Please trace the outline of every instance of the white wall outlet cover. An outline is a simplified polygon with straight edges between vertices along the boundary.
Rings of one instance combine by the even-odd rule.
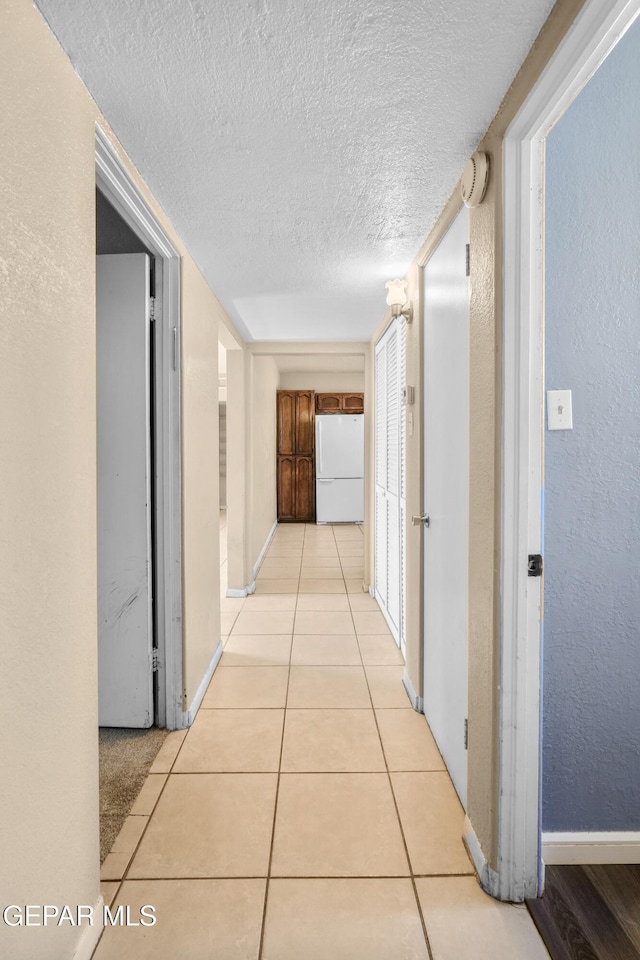
[[[573,429],[572,407],[572,394],[571,390],[549,390],[547,393],[547,408],[548,430],[569,430]]]

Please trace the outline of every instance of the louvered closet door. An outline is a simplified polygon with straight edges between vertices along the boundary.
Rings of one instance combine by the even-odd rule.
[[[387,467],[387,447],[386,443],[387,427],[386,405],[387,359],[386,341],[384,337],[376,346],[375,363],[375,592],[381,607],[386,608],[387,596],[387,522],[386,497]]]
[[[395,639],[403,650],[404,586],[405,579],[404,536],[406,495],[405,490],[405,433],[403,397],[405,382],[405,340],[404,319],[392,323],[376,346],[375,381],[376,407],[375,416],[376,484],[375,544],[376,550],[376,596]]]
[[[399,470],[400,436],[400,415],[398,341],[398,325],[395,321],[389,332],[386,353],[387,364],[386,403],[387,424],[386,437],[387,454],[386,459],[387,475],[386,479],[387,567],[387,597],[386,610],[388,622],[397,641],[399,637],[400,611],[400,510],[399,500],[400,474]]]
[[[406,645],[405,637],[406,609],[406,525],[407,521],[406,510],[406,411],[405,400],[406,378],[406,322],[403,317],[399,323],[398,351],[399,357],[400,430],[399,445],[399,472],[400,478],[399,521],[400,585],[400,608],[399,635],[401,651],[404,657]]]

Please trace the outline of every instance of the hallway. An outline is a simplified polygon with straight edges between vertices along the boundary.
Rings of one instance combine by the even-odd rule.
[[[496,903],[481,892],[461,840],[463,812],[424,718],[412,710],[402,684],[402,658],[375,601],[361,592],[364,535],[359,526],[288,525],[278,527],[260,571],[254,596],[222,600],[225,651],[192,729],[170,734],[134,808],[103,869],[105,903],[130,905],[133,920],[144,903],[156,907],[155,927],[108,927],[95,954],[96,960],[167,958],[234,960],[454,960],[543,960],[548,956],[524,907]]]

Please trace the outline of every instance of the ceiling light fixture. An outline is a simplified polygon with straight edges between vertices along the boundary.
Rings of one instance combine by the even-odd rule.
[[[391,308],[392,316],[395,317],[403,316],[407,323],[411,323],[413,318],[413,307],[406,294],[407,280],[395,279],[387,281],[386,285],[387,293],[386,302]]]

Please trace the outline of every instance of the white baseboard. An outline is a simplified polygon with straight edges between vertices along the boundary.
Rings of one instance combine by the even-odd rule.
[[[498,874],[490,867],[485,857],[480,844],[468,816],[465,815],[463,830],[463,841],[468,851],[478,876],[479,883],[483,890],[489,895],[498,899],[499,883]]]
[[[253,583],[241,588],[227,588],[225,596],[229,598],[244,598],[255,591],[255,580]]]
[[[189,708],[183,715],[183,724],[182,729],[190,727],[194,721],[211,679],[221,657],[223,652],[223,646],[221,641],[220,641],[203,676],[197,691]]]
[[[100,895],[94,907],[93,915],[94,919],[94,925],[83,927],[80,937],[73,955],[73,960],[91,960],[96,947],[104,929],[102,922],[104,901],[102,895]]]
[[[266,553],[268,549],[278,524],[277,518],[276,519],[267,537],[263,547],[254,566],[253,573],[254,583],[253,587],[255,591],[255,580]]]
[[[233,598],[244,598],[255,593],[256,585],[256,579],[257,575],[278,525],[277,518],[268,535],[258,558],[253,569],[253,578],[252,582],[240,588],[227,588],[226,593],[226,597]]]
[[[546,865],[588,864],[640,864],[640,832],[610,832],[551,832],[542,834],[542,858]]]
[[[403,684],[414,710],[419,713],[424,713],[424,702],[422,697],[417,695],[414,689],[411,681],[406,670],[403,673]]]

